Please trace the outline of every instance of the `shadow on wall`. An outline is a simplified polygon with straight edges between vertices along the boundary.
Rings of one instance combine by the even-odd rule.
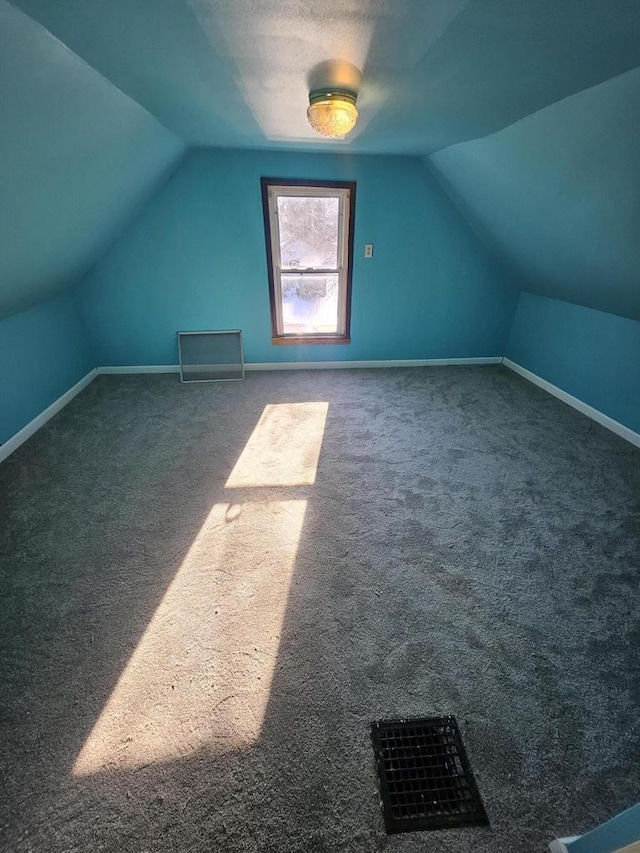
[[[551,429],[562,431],[574,414],[560,407],[559,421],[533,427],[523,461],[519,429],[533,421],[538,399],[516,377],[478,368],[434,371],[425,387],[423,371],[361,371],[355,376],[257,375],[232,386],[180,386],[173,377],[100,379],[0,470],[0,485],[12,512],[1,523],[13,561],[4,583],[3,659],[5,774],[10,783],[1,818],[10,849],[299,850],[371,850],[385,847],[368,732],[369,720],[399,714],[458,713],[497,835],[518,850],[541,849],[555,823],[576,826],[607,806],[607,738],[592,758],[594,773],[580,776],[590,722],[561,685],[559,645],[566,644],[567,667],[577,667],[585,649],[575,644],[565,598],[563,620],[549,636],[548,619],[577,578],[568,570],[549,594],[539,555],[550,547],[543,528],[559,511],[558,501],[584,499],[574,464],[538,457]],[[623,619],[613,589],[599,593],[601,610],[609,625]],[[594,657],[587,673],[581,668],[576,689],[589,690],[606,662]],[[438,842],[438,850],[468,849],[455,831]],[[584,530],[564,542],[585,563]],[[564,492],[541,501],[547,476],[552,474]],[[511,575],[513,549],[528,569]],[[494,842],[481,830],[472,838],[489,850]],[[584,512],[599,516],[598,496]]]

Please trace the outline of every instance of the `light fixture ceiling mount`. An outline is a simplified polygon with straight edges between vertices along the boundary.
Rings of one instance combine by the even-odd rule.
[[[342,138],[354,128],[358,118],[358,111],[356,107],[357,92],[351,89],[336,87],[327,87],[312,90],[309,95],[309,104],[307,115],[310,125],[321,135],[334,138]]]

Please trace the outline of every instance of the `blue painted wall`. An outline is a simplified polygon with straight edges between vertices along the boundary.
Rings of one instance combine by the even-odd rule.
[[[168,364],[177,362],[175,330],[243,328],[247,362],[436,358],[502,355],[518,294],[418,158],[366,157],[204,149],[193,152],[126,233],[81,284],[78,294],[100,365]],[[357,193],[351,346],[272,346],[260,176],[356,179]],[[363,259],[364,242],[375,243],[373,260]]]
[[[184,151],[184,145],[145,110],[70,51],[41,26],[5,1],[0,0],[0,98],[2,129],[0,133],[0,232],[3,241],[0,256],[0,319],[23,310],[75,285],[148,197],[152,188],[166,177]]]
[[[640,322],[576,305],[523,292],[520,297],[506,352],[508,358],[630,428],[640,433]]]
[[[427,159],[483,239],[526,283],[527,291],[640,320],[640,67],[636,69],[550,106],[489,137],[457,145],[433,155]]]
[[[0,322],[0,444],[5,442],[89,372],[95,363],[76,303],[71,294],[65,294]]]

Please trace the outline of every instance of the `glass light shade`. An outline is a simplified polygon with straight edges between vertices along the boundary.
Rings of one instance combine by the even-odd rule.
[[[310,124],[319,134],[330,137],[339,138],[343,137],[352,130],[358,120],[358,111],[356,107],[356,94],[351,92],[334,90],[310,92],[310,104],[306,114]]]

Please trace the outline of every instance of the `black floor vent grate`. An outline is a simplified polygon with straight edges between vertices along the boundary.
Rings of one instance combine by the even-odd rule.
[[[371,723],[371,732],[380,782],[383,815],[387,833],[392,833],[489,824],[462,742],[455,717],[386,720]]]

